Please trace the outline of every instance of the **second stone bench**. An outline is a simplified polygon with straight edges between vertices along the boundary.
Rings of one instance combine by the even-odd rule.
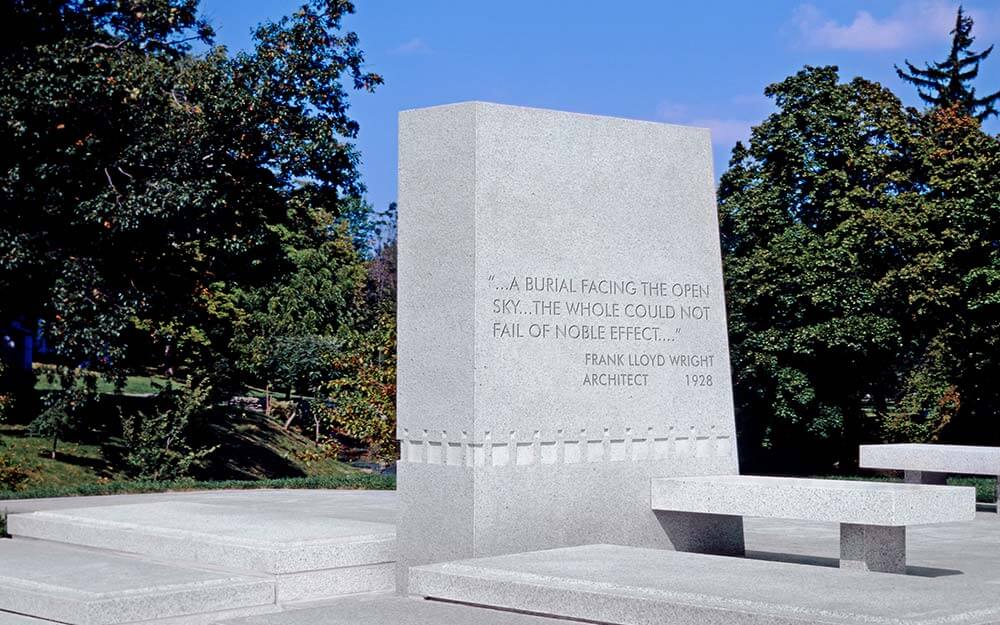
[[[968,521],[975,518],[975,489],[970,487],[935,486],[878,482],[730,475],[652,479],[651,504],[654,511],[830,522],[840,523],[840,567],[894,573],[906,573],[906,526],[914,525]]]
[[[904,471],[904,481],[908,483],[935,484],[945,484],[949,474],[968,475],[983,475],[993,477],[1000,476],[1000,447],[994,447],[940,444],[910,444],[881,444],[860,446],[859,463],[860,468],[898,470]],[[1000,513],[1000,496],[998,496],[996,512]],[[997,481],[998,486],[997,493],[1000,494],[1000,477]]]

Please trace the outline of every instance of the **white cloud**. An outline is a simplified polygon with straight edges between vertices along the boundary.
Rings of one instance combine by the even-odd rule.
[[[701,127],[710,129],[713,143],[726,146],[732,146],[738,141],[747,142],[750,137],[752,122],[735,119],[713,118],[690,119],[687,123],[692,126]]]
[[[692,106],[670,101],[661,101],[656,108],[655,117],[662,121],[710,129],[713,143],[720,146],[732,146],[738,140],[745,141],[749,139],[752,122],[744,120],[727,118],[699,117],[690,113]]]
[[[659,103],[656,108],[656,117],[665,121],[673,121],[683,117],[687,114],[688,109],[687,105],[665,100]]]
[[[773,101],[761,92],[753,94],[739,94],[732,97],[731,103],[743,109],[748,109],[755,112],[764,111],[770,111],[773,107]]]
[[[892,50],[934,41],[946,41],[950,39],[949,31],[953,28],[958,3],[944,0],[903,0],[892,14],[879,18],[864,10],[858,11],[849,23],[839,23],[812,4],[803,4],[798,7],[792,19],[792,23],[797,32],[799,44],[808,47],[841,50]],[[970,12],[975,19],[977,12]]]
[[[392,50],[392,53],[404,55],[413,55],[430,53],[430,48],[422,38],[416,37],[401,44]]]

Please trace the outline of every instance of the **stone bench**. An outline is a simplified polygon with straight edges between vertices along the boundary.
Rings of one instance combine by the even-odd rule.
[[[906,568],[906,526],[973,520],[975,515],[975,490],[970,487],[927,486],[914,484],[732,475],[671,478],[653,478],[651,488],[651,506],[654,511],[711,515],[729,515],[840,523],[840,567],[882,572],[904,573]]]
[[[995,477],[1000,476],[1000,447],[928,444],[880,444],[878,445],[860,445],[859,466],[863,468],[875,469],[900,470],[904,472],[904,481],[908,483],[927,484],[945,484],[948,474],[984,475]],[[997,512],[1000,513],[1000,498],[999,496]]]

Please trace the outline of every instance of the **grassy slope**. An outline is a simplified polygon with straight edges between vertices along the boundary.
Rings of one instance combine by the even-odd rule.
[[[335,459],[316,453],[316,446],[299,432],[283,430],[278,422],[255,413],[229,413],[226,418],[211,425],[212,440],[205,443],[220,446],[210,457],[208,467],[194,477],[201,480],[247,480],[279,478],[327,477],[334,478],[358,475],[361,471]],[[0,438],[6,444],[5,453],[28,470],[31,477],[21,490],[44,488],[68,488],[84,485],[94,485],[125,479],[104,461],[99,444],[74,441],[60,442],[56,459],[49,458],[50,440],[29,436],[26,426],[0,425]]]
[[[359,474],[359,470],[322,454],[308,438],[295,429],[284,431],[278,422],[253,412],[232,409],[215,415],[208,431],[208,438],[199,442],[207,446],[217,446],[205,468],[193,477],[200,480],[243,480],[314,477],[335,478]],[[123,476],[115,472],[103,459],[100,447],[101,440],[60,441],[55,461],[49,457],[50,441],[29,436],[26,427],[0,424],[0,440],[8,445],[6,453],[31,472],[31,479],[21,489],[70,487],[121,480]],[[122,392],[127,396],[142,396],[156,393],[168,382],[164,377],[132,375],[128,377]],[[53,368],[49,365],[35,363],[37,377],[36,390],[43,392],[57,388],[58,382],[48,380],[45,374]],[[98,391],[111,398],[116,389],[103,379],[98,382]]]
[[[0,425],[0,438],[4,443],[4,453],[16,463],[29,471],[30,477],[24,488],[39,486],[67,487],[82,484],[99,482],[102,476],[109,475],[101,455],[99,446],[86,444],[69,442],[60,444],[55,461],[48,456],[52,444],[47,440],[28,436],[25,426]]]
[[[294,428],[285,431],[278,421],[258,413],[232,410],[228,414],[227,421],[212,424],[213,440],[206,443],[220,445],[211,458],[213,462],[206,474],[195,476],[203,479],[254,479],[317,476],[326,477],[338,477],[358,473],[358,469],[323,454],[310,439]]]

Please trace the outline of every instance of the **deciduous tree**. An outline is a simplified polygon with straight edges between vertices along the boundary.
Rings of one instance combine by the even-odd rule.
[[[903,107],[897,97],[879,84],[857,78],[842,84],[835,67],[808,68],[766,89],[779,109],[753,130],[749,145],[738,144],[718,190],[738,421],[746,466],[757,469],[815,472],[854,465],[859,442],[885,440],[1000,441],[1000,431],[987,416],[999,409],[997,386],[986,381],[1000,378],[997,338],[1000,295],[998,212],[997,140],[982,132],[978,121],[958,105],[921,112]]]
[[[309,270],[322,266],[323,276],[355,271],[352,251],[321,260],[329,245],[350,247],[365,236],[368,217],[357,169],[358,155],[352,143],[359,127],[349,114],[348,90],[373,90],[382,79],[366,69],[357,34],[341,30],[342,18],[355,9],[347,0],[309,0],[292,15],[258,27],[251,50],[234,54],[212,43],[212,29],[198,14],[197,0],[45,0],[37,2],[12,1],[3,6],[6,36],[0,58],[0,142],[0,292],[0,324],[15,319],[38,320],[52,357],[68,367],[83,367],[121,381],[129,369],[153,367],[166,374],[211,378],[219,391],[237,374],[236,330],[258,311],[247,309],[249,292],[279,293],[307,286]],[[329,231],[317,236],[315,214],[323,213]],[[287,309],[286,319],[303,312]]]

